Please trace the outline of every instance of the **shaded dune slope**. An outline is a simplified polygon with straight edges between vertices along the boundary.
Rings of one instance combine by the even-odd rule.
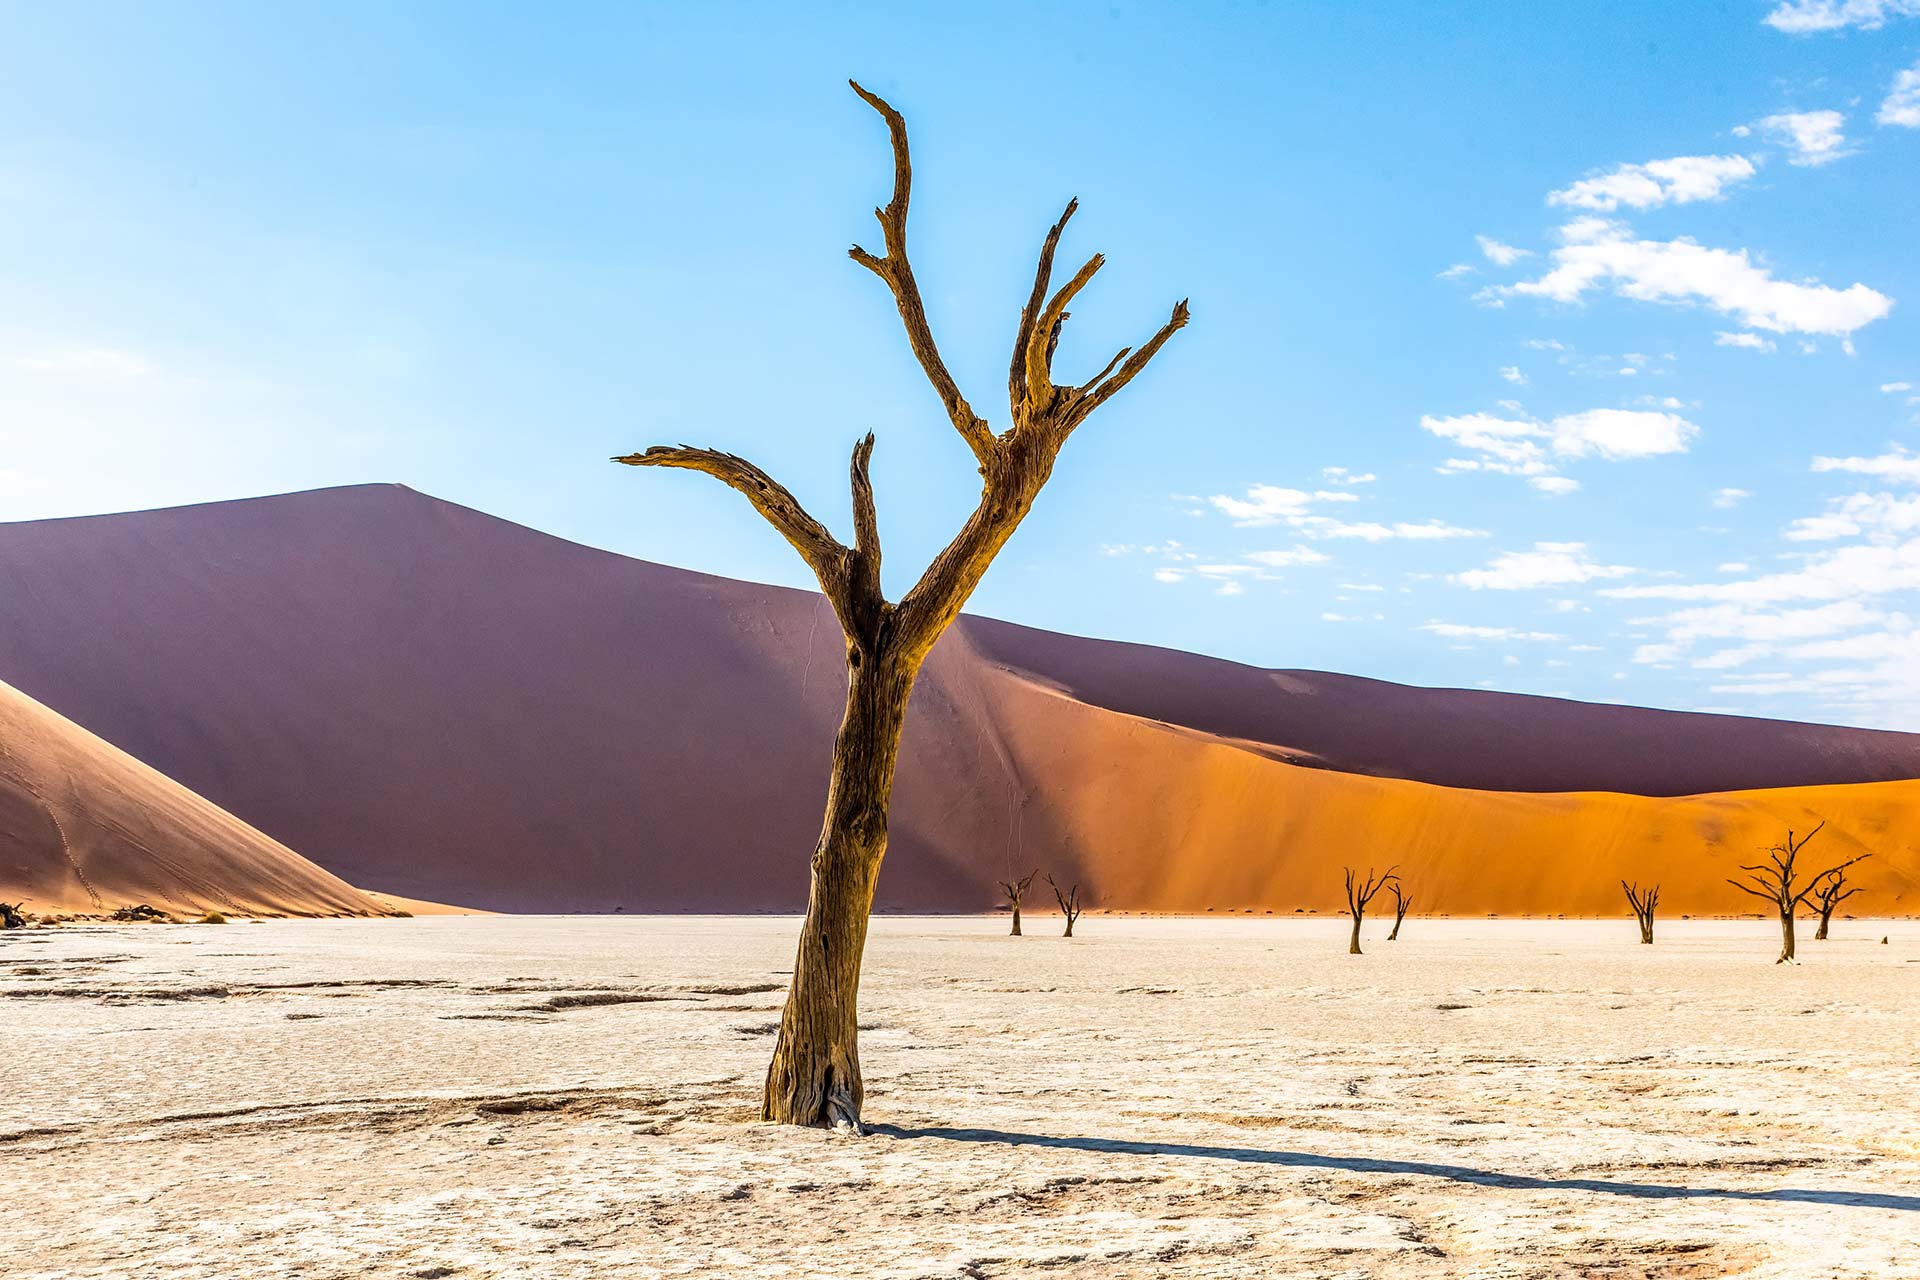
[[[153,512],[0,526],[0,675],[352,881],[414,896],[509,910],[792,910],[801,904],[845,673],[832,611],[814,594],[709,577],[592,550],[394,486],[364,486]],[[1920,736],[1404,686],[1313,672],[1271,672],[1154,648],[1077,639],[966,616],[930,658],[909,718],[881,904],[896,909],[974,909],[992,904],[991,880],[1038,863],[1088,881],[1103,906],[1171,910],[1330,907],[1343,860],[1417,867],[1425,910],[1523,912],[1614,911],[1617,873],[1667,877],[1674,911],[1747,909],[1718,880],[1781,823],[1818,810],[1834,819],[1826,842],[1871,842],[1874,909],[1912,909],[1920,785],[1891,780],[1920,777]]]
[[[251,914],[324,915],[384,915],[382,908],[346,883],[5,683],[0,683],[0,899],[26,898],[29,911],[95,913],[142,901],[184,915],[214,910]]]

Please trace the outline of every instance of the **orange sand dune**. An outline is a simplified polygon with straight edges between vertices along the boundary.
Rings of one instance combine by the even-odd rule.
[[[386,915],[382,906],[265,835],[4,683],[0,683],[0,900],[27,899],[29,913],[94,913],[143,902],[180,914],[196,915],[212,910],[245,914]]]
[[[394,486],[362,486],[160,511],[0,527],[0,675],[350,880],[411,896],[505,910],[792,910],[801,906],[845,675],[833,614],[817,595],[695,574],[589,549]],[[1475,691],[1417,689],[1321,672],[1267,671],[1168,650],[1067,637],[965,616],[932,654],[910,712],[880,903],[889,909],[970,910],[993,904],[992,880],[1038,864],[1087,881],[1103,906],[1152,910],[1326,907],[1336,901],[1342,860],[1418,863],[1423,909],[1517,913],[1613,911],[1617,872],[1668,879],[1675,911],[1745,908],[1719,881],[1728,862],[1810,808],[1833,816],[1832,849],[1856,838],[1880,852],[1863,910],[1912,910],[1918,813],[1919,735],[1613,707]]]

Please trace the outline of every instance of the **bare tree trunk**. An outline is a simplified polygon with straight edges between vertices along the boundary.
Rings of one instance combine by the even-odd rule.
[[[1819,921],[1814,940],[1821,941],[1828,940],[1830,922],[1834,907],[1823,902],[1820,910]]]
[[[1795,943],[1795,923],[1793,909],[1789,906],[1781,911],[1780,918],[1783,936],[1783,949],[1776,963],[1796,962]]]
[[[835,743],[826,817],[812,861],[809,903],[798,946],[793,977],[765,1087],[762,1119],[800,1125],[858,1127],[864,1093],[857,1048],[857,999],[862,953],[880,865],[886,851],[888,810],[902,728],[914,674],[887,654],[864,664],[851,654],[847,709]]]
[[[1360,943],[1360,935],[1362,915],[1361,911],[1354,911],[1352,915],[1352,927],[1350,941],[1349,954],[1362,954]]]
[[[1015,901],[1012,906],[1012,915],[1010,936],[1022,936],[1021,917],[1021,911],[1019,902]]]
[[[1652,945],[1654,941],[1653,918],[1650,911],[1640,916],[1639,922],[1640,940],[1643,945]]]
[[[812,861],[809,905],[763,1102],[763,1118],[791,1124],[858,1126],[863,1094],[858,1063],[856,1005],[860,962],[878,871],[886,849],[888,811],[903,721],[912,684],[927,653],[962,609],[992,561],[1028,513],[1072,431],[1141,372],[1191,315],[1184,299],[1143,346],[1122,348],[1090,381],[1054,383],[1053,359],[1068,306],[1105,263],[1096,253],[1063,285],[1053,288],[1054,251],[1078,203],[1072,200],[1045,237],[1009,364],[1010,427],[997,433],[963,396],[935,342],[907,254],[906,229],[912,175],[905,121],[890,104],[856,84],[851,88],[886,121],[894,160],[893,197],[875,212],[886,244],[884,257],[853,245],[848,257],[888,284],[914,355],[977,464],[982,494],[962,527],[897,604],[886,599],[881,584],[881,546],[869,465],[875,438],[870,434],[854,446],[850,469],[855,541],[848,547],[764,470],[735,455],[705,447],[659,445],[612,460],[630,466],[679,468],[709,474],[743,495],[809,565],[847,637],[849,688],[846,715],[836,738],[826,814]],[[1020,933],[1017,899],[1013,933]]]

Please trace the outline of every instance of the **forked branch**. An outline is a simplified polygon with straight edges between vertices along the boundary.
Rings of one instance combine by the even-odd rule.
[[[881,258],[854,244],[848,256],[884,280],[892,290],[911,348],[956,428],[985,470],[989,466],[996,441],[989,424],[974,412],[947,368],[935,342],[907,253],[906,230],[912,175],[905,119],[887,102],[850,79],[849,83],[857,94],[883,117],[888,127],[894,160],[894,189],[889,203],[874,210],[883,230],[886,255]]]

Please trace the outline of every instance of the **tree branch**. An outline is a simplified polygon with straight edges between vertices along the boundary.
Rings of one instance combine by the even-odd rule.
[[[1010,410],[1018,421],[1026,406],[1028,386],[1026,371],[1027,350],[1050,283],[1054,255],[1065,226],[1077,210],[1077,199],[1070,199],[1062,215],[1050,230],[1043,243],[1030,296],[1021,313],[1019,328],[1014,342],[1009,373],[1009,396]]]
[[[1124,362],[1115,374],[1103,381],[1097,378],[1082,389],[1070,411],[1066,428],[1069,432],[1140,373],[1176,331],[1189,324],[1190,314],[1187,300],[1183,299],[1173,308],[1169,321],[1160,328],[1149,342]]]
[[[614,457],[613,461],[631,466],[681,468],[709,474],[742,494],[767,521],[790,543],[812,570],[849,635],[855,634],[848,566],[851,553],[781,485],[754,464],[725,452],[683,445],[678,447],[654,446],[641,453]],[[871,435],[855,453],[856,471],[864,474],[864,449],[871,452]],[[873,540],[873,557],[877,582],[878,542]],[[856,524],[859,519],[856,483]]]
[[[888,254],[879,258],[857,245],[848,250],[851,258],[886,281],[892,291],[912,349],[958,432],[963,436],[985,472],[991,460],[996,441],[989,425],[972,410],[944,363],[934,340],[907,254],[906,227],[911,185],[911,166],[904,118],[889,103],[850,80],[852,89],[882,116],[888,127],[894,159],[894,188],[890,203],[874,211],[882,227]]]
[[[1095,253],[1054,295],[1027,334],[1025,352],[1026,394],[1024,408],[1027,417],[1042,415],[1051,407],[1055,389],[1051,379],[1051,360],[1058,340],[1059,328],[1066,316],[1066,307],[1104,265],[1104,256]]]

